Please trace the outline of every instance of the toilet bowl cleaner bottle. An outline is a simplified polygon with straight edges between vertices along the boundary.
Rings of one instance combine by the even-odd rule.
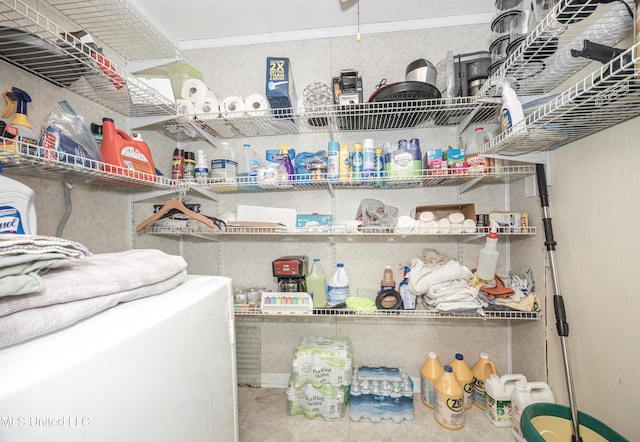
[[[0,174],[0,234],[14,234],[37,235],[37,222],[34,201],[34,193],[31,188],[17,181]],[[0,163],[0,173],[3,171]]]
[[[443,374],[444,370],[438,358],[437,353],[433,352],[429,352],[428,357],[420,368],[421,380],[421,402],[428,407],[433,408],[435,407],[435,391],[434,384]]]
[[[442,375],[434,384],[435,392],[435,420],[442,426],[448,429],[456,430],[464,427],[464,413],[463,400],[464,392],[453,372],[453,368],[448,365],[444,367],[444,371]]]
[[[475,405],[479,408],[484,410],[485,406],[485,382],[492,374],[497,375],[497,371],[493,362],[489,359],[489,355],[482,351],[479,358],[473,366],[472,371],[474,378],[473,403]]]
[[[520,424],[523,410],[529,405],[535,403],[555,403],[555,399],[550,387],[545,382],[531,382],[517,381],[514,389],[511,395],[511,413],[512,433],[515,439],[521,442],[527,442],[522,432]]]
[[[346,302],[349,295],[349,279],[343,263],[337,263],[336,269],[327,284],[327,301],[329,306],[334,306]]]
[[[511,426],[511,394],[515,388],[516,382],[520,381],[527,382],[526,377],[521,374],[508,374],[500,377],[496,375],[490,375],[485,384],[485,414],[492,424],[499,427],[507,427]]]
[[[396,290],[396,282],[393,278],[393,272],[390,265],[386,265],[383,273],[383,277],[380,283],[380,290]]]
[[[455,375],[464,391],[464,398],[463,405],[464,409],[470,409],[473,404],[473,393],[474,377],[471,370],[466,363],[462,354],[456,353],[454,358],[448,365],[452,367]]]
[[[305,277],[306,281],[307,290],[310,294],[312,296],[314,308],[324,308],[327,304],[327,292],[326,277],[319,258],[314,258],[311,269],[308,275]]]

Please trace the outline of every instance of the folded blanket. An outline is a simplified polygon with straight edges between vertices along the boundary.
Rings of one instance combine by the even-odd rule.
[[[456,300],[473,300],[477,298],[478,292],[474,287],[469,286],[468,280],[462,279],[456,279],[458,280],[447,281],[433,285],[425,295],[436,302],[440,302]]]
[[[176,287],[187,278],[186,270],[181,270],[176,274],[163,281],[107,295],[58,304],[24,310],[0,318],[0,348],[16,344],[35,337],[61,329],[116,305],[121,303],[159,294]]]
[[[44,285],[39,275],[50,269],[59,267],[69,262],[70,258],[64,257],[44,260],[37,260],[0,268],[0,297],[5,296],[12,296],[28,294],[37,292],[43,289]]]
[[[188,266],[182,257],[170,255],[156,249],[136,249],[128,251],[93,255],[83,260],[77,260],[41,275],[45,289],[35,293],[20,296],[0,297],[0,317],[24,310],[47,306],[117,293],[159,283],[183,272]]]
[[[468,281],[473,275],[471,271],[454,260],[450,260],[444,265],[433,267],[426,266],[422,260],[414,258],[411,264],[411,271],[409,274],[409,290],[414,294],[419,295],[427,293],[432,286],[442,282],[460,279],[464,279]]]
[[[58,253],[62,253],[68,256],[79,258],[83,258],[92,254],[82,244],[61,238],[35,235],[5,234],[0,234],[0,255],[34,254],[49,253],[53,252]]]

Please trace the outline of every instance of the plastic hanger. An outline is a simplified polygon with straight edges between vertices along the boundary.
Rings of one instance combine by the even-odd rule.
[[[174,209],[178,210],[193,219],[201,222],[212,229],[215,229],[213,220],[203,215],[193,211],[187,208],[180,199],[173,199],[165,202],[162,208],[152,215],[137,225],[136,232],[139,232],[151,223],[161,218],[165,214]]]

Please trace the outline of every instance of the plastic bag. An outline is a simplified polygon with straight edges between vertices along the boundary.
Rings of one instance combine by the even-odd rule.
[[[373,199],[365,199],[360,202],[356,219],[362,221],[362,227],[393,227],[396,225],[398,216],[398,209],[392,206],[386,205],[381,201]]]
[[[57,103],[47,118],[43,121],[39,145],[43,147],[41,151],[43,156],[56,159],[60,161],[78,164],[93,168],[97,167],[96,161],[101,161],[99,149],[90,131],[84,123],[82,117],[78,115],[67,101],[63,100]]]
[[[437,63],[436,67],[437,73],[436,87],[440,90],[442,98],[450,98],[455,97],[455,81],[453,51],[448,51],[445,58]]]

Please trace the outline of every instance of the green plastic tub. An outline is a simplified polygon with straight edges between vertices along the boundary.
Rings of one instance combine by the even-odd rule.
[[[521,420],[521,428],[524,436],[528,442],[572,442],[573,426],[570,409],[563,405],[548,403],[536,403],[528,406],[524,409]],[[580,435],[584,442],[628,442],[630,441],[605,424],[585,413],[578,411],[578,419],[580,426]]]

